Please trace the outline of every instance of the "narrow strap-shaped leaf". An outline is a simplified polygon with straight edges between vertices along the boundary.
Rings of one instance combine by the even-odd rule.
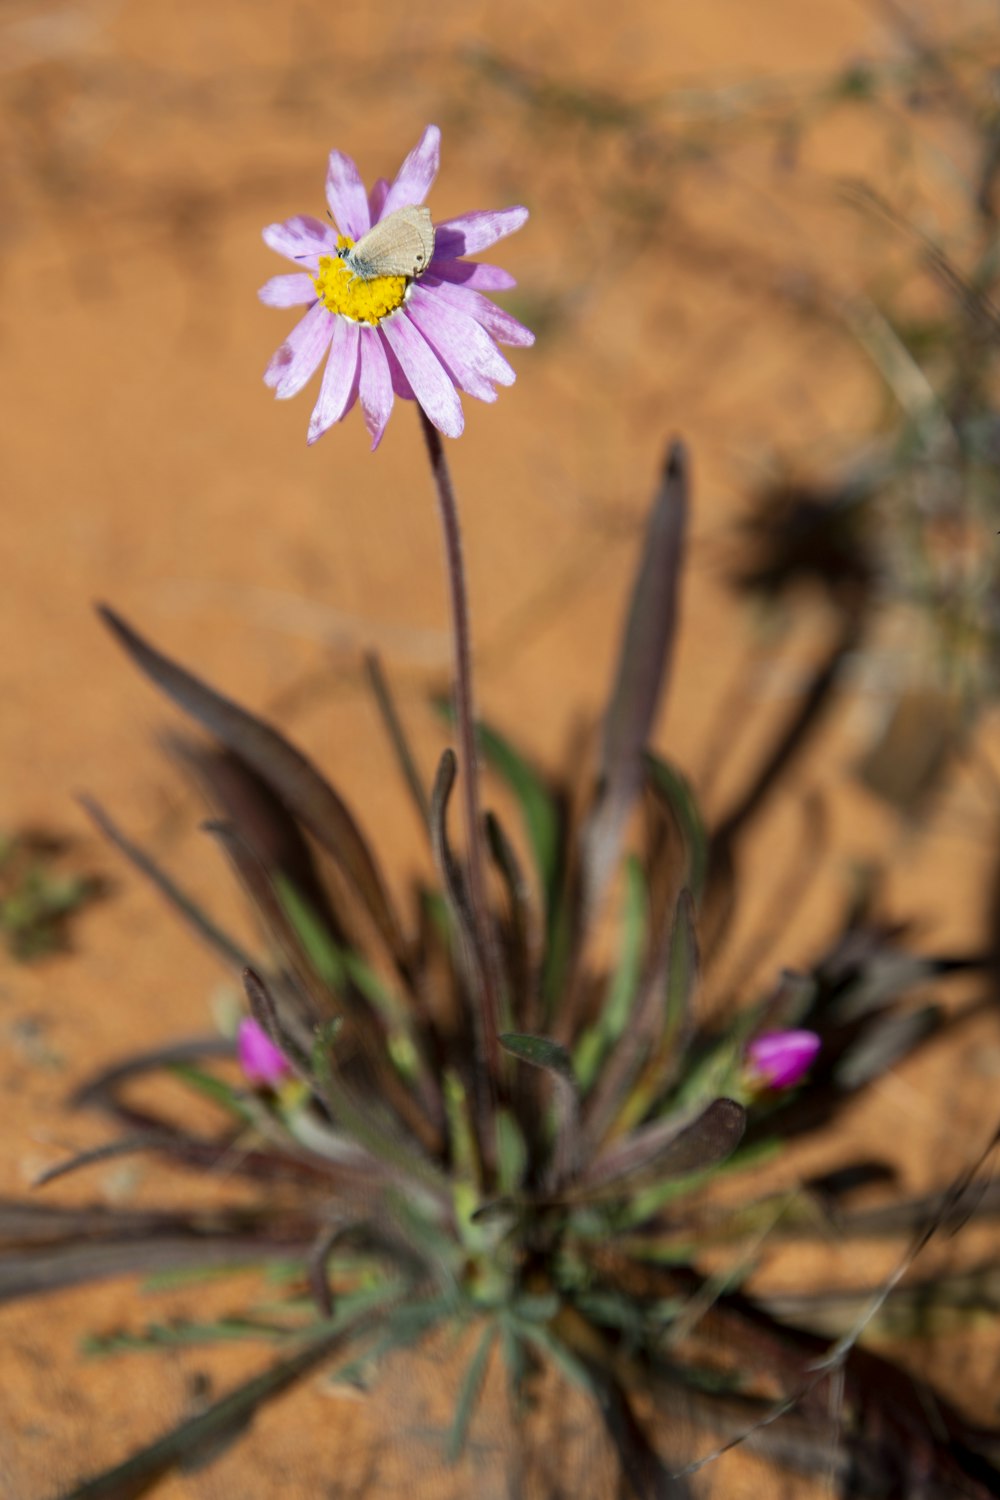
[[[608,1434],[617,1453],[622,1472],[637,1500],[690,1500],[691,1490],[684,1480],[675,1476],[657,1453],[651,1438],[638,1419],[624,1387],[605,1369],[591,1365],[594,1385],[594,1397]]]
[[[641,863],[631,857],[626,864],[626,875],[617,964],[596,1022],[583,1033],[574,1051],[574,1068],[582,1089],[586,1090],[594,1083],[593,1112],[602,1117],[617,1084],[617,1076],[600,1067],[604,1058],[626,1031],[634,1039],[636,1017],[630,1017],[638,989],[644,954],[648,921],[647,889]]]
[[[135,1054],[100,1071],[77,1089],[71,1097],[73,1107],[107,1106],[115,1089],[121,1084],[144,1073],[169,1068],[176,1064],[190,1063],[209,1058],[232,1058],[235,1049],[232,1041],[217,1035],[212,1035],[180,1041]]]
[[[321,1315],[327,1318],[332,1317],[334,1312],[334,1300],[327,1273],[327,1262],[331,1253],[347,1230],[348,1226],[345,1220],[339,1218],[330,1223],[324,1224],[310,1251],[308,1263],[308,1279],[311,1292]]]
[[[364,657],[366,670],[375,699],[397,758],[401,773],[423,825],[429,828],[430,818],[430,802],[399,715],[378,653],[370,650]]]
[[[654,502],[632,596],[604,725],[597,798],[584,832],[584,909],[590,913],[598,906],[615,868],[625,823],[643,777],[642,758],[669,674],[677,626],[679,593],[688,510],[688,484],[686,454],[681,444],[674,441],[669,450],[660,489]]]
[[[534,770],[503,736],[487,724],[478,723],[477,738],[483,755],[489,765],[511,789],[517,801],[531,848],[546,909],[550,912],[557,894],[561,856],[562,822],[557,801]]]
[[[228,859],[261,922],[265,935],[285,969],[286,979],[280,998],[284,1029],[292,1029],[300,1050],[308,1050],[313,1028],[330,1017],[334,1009],[334,998],[324,977],[318,973],[294,924],[284,907],[269,872],[234,825],[218,822],[207,822],[202,827],[217,843]]]
[[[697,945],[695,936],[693,906],[689,892],[681,892],[668,940],[659,942],[648,977],[644,980],[630,1025],[598,1076],[586,1114],[586,1142],[594,1151],[614,1121],[629,1129],[640,1122],[652,1102],[652,1092],[660,1093],[667,1081],[662,1050],[655,1045],[664,1029],[668,1004],[676,1007],[679,1018],[688,1014],[690,994],[697,983]],[[636,1076],[645,1060],[643,1086],[635,1087]],[[683,983],[672,982],[679,966],[683,973]],[[683,1046],[679,1025],[676,1034],[678,1045]],[[679,963],[680,954],[687,963]]]
[[[669,940],[655,960],[642,998],[637,1008],[636,1036],[649,1036],[651,1047],[643,1067],[614,1121],[616,1129],[631,1130],[644,1118],[658,1097],[662,1097],[683,1069],[695,1023],[694,1002],[700,983],[700,957],[694,903],[690,892],[684,889],[678,898]],[[632,1046],[632,1035],[624,1039],[620,1051]]]
[[[385,886],[366,842],[345,803],[311,763],[272,726],[219,693],[146,642],[112,610],[101,605],[99,613],[138,667],[171,699],[244,760],[278,793],[282,800],[335,859],[353,885],[398,963],[405,967],[407,957],[401,928],[390,904]]]
[[[201,908],[148,853],[126,835],[97,801],[88,795],[81,795],[77,800],[100,831],[155,888],[195,935],[211,949],[227,966],[239,972],[249,961],[249,957]]]
[[[81,1152],[47,1169],[35,1178],[33,1186],[39,1188],[86,1167],[121,1157],[172,1146],[173,1138],[170,1133],[150,1131],[113,1141]]]
[[[707,877],[709,850],[709,835],[695,795],[686,777],[675,767],[665,760],[647,752],[643,757],[648,784],[669,808],[679,830],[684,843],[687,867],[683,882],[691,891],[696,904],[699,900]]]
[[[345,1132],[370,1154],[375,1164],[383,1164],[394,1176],[414,1178],[444,1201],[450,1201],[450,1194],[439,1170],[420,1148],[419,1140],[403,1140],[394,1124],[375,1116],[345,1083],[330,1058],[328,1045],[322,1033],[317,1036],[310,1055],[287,1029],[275,999],[264,980],[251,968],[242,975],[247,999],[253,1015],[274,1045],[282,1051],[300,1078],[326,1102],[334,1118]]]
[[[642,1128],[607,1151],[583,1173],[580,1185],[584,1192],[603,1190],[627,1178],[654,1177],[657,1181],[703,1171],[720,1164],[735,1150],[745,1130],[746,1110],[734,1100],[719,1098],[693,1115],[670,1116]]]
[[[835,1081],[841,1088],[855,1090],[883,1075],[897,1063],[939,1030],[943,1019],[940,1007],[929,1005],[912,1012],[882,1015],[871,1021],[838,1059],[834,1072]]]
[[[254,1262],[261,1264],[277,1259],[286,1261],[305,1254],[315,1236],[318,1211],[278,1215],[249,1208],[186,1214],[175,1212],[141,1212],[87,1208],[79,1210],[0,1202],[0,1239],[14,1242],[13,1248],[0,1250],[0,1303],[66,1287],[129,1274],[163,1272]]]
[[[243,757],[226,747],[194,742],[187,736],[173,733],[163,736],[167,750],[197,782],[211,806],[213,820],[236,826],[243,838],[269,872],[293,885],[324,925],[340,942],[346,942],[342,914],[334,911],[330,893],[319,875],[315,853],[300,825],[273,788]]]
[[[492,726],[480,720],[476,726],[477,743],[485,761],[508,787],[515,797],[531,850],[546,910],[550,917],[558,892],[562,857],[563,817],[557,798],[530,764],[513,746],[510,741]],[[448,698],[436,698],[433,705],[449,723],[454,723],[454,707]]]
[[[490,1356],[499,1332],[497,1322],[490,1320],[483,1330],[480,1340],[467,1368],[458,1393],[454,1417],[448,1439],[446,1453],[449,1463],[457,1462],[465,1447],[469,1427],[481,1394]]]
[[[534,1067],[544,1070],[552,1080],[556,1107],[555,1139],[551,1162],[544,1184],[546,1191],[554,1191],[575,1177],[579,1168],[581,1144],[579,1091],[570,1056],[566,1048],[559,1043],[540,1036],[508,1033],[500,1036],[498,1040],[505,1051]]]
[[[508,1005],[509,1010],[519,1009],[510,1020],[518,1029],[530,1030],[539,1023],[538,937],[531,907],[529,890],[516,854],[495,813],[487,812],[486,827],[488,847],[505,886],[509,904]]]
[[[271,1401],[336,1352],[338,1347],[359,1331],[363,1320],[359,1318],[356,1323],[311,1341],[305,1347],[223,1396],[200,1414],[185,1421],[120,1464],[64,1493],[62,1500],[138,1500],[181,1464],[190,1464],[200,1453],[213,1448],[247,1426],[266,1403]]]
[[[296,924],[294,902],[289,906],[287,883],[276,882],[238,831],[229,825],[208,824],[205,828],[217,838],[265,922],[298,984],[286,984],[274,995],[286,1041],[293,1037],[299,1056],[309,1055],[316,1026],[330,1021],[333,1001],[328,982],[331,975],[321,973],[314,957],[317,945],[306,940],[311,934]],[[431,1150],[439,1141],[439,1133],[428,1121],[416,1099],[397,1074],[386,1053],[382,1019],[367,1005],[354,1005],[348,1010],[355,1037],[364,1050],[366,1061],[378,1078],[382,1095],[392,1105],[410,1133]],[[343,1001],[349,997],[345,986],[337,997]],[[335,950],[328,948],[325,955],[336,960]],[[304,1067],[304,1077],[310,1082],[308,1066]]]
[[[474,1073],[476,1088],[475,1102],[481,1146],[486,1164],[491,1167],[495,1159],[494,1104],[490,1087],[487,1029],[483,1006],[487,985],[487,969],[497,970],[494,956],[485,954],[481,948],[475,919],[461,870],[453,854],[447,832],[447,811],[457,774],[458,765],[455,753],[449,748],[442,752],[432,792],[430,820],[432,849],[444,892],[446,906],[452,927],[457,960],[464,984],[468,1020],[475,1043],[478,1066]]]
[[[431,796],[430,811],[430,828],[433,855],[453,927],[460,963],[467,986],[474,986],[477,967],[475,929],[461,870],[453,853],[447,831],[447,812],[457,776],[458,765],[455,753],[449,747],[440,757]]]

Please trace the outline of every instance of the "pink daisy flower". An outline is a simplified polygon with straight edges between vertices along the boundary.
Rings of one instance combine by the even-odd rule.
[[[399,210],[422,205],[437,175],[441,130],[431,124],[402,165],[392,185],[380,178],[367,195],[353,160],[336,150],[330,154],[326,183],[327,202],[336,227],[304,214],[268,227],[262,234],[268,246],[297,264],[295,273],[273,277],[259,292],[262,301],[274,307],[306,306],[307,311],[271,360],[263,378],[279,398],[290,398],[304,387],[327,355],[319,395],[311,417],[307,441],[312,444],[359,401],[375,449],[382,438],[396,396],[418,402],[431,422],[446,436],[459,437],[465,424],[458,390],[488,402],[496,399],[495,385],[512,385],[516,375],[496,344],[526,347],[535,342],[532,332],[481,294],[512,288],[515,279],[499,267],[464,259],[520,228],[529,216],[524,207],[474,212],[433,225],[433,256],[416,274],[359,277],[342,257],[368,231]]]

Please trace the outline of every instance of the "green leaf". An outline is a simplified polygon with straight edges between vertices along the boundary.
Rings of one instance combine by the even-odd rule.
[[[582,1090],[586,1091],[592,1083],[603,1058],[625,1030],[639,987],[646,944],[648,903],[645,877],[641,862],[631,855],[625,865],[625,885],[618,964],[613,975],[606,1000],[596,1024],[583,1033],[574,1052],[574,1068]]]
[[[498,1039],[502,1047],[509,1053],[530,1064],[547,1070],[575,1085],[575,1077],[569,1053],[563,1045],[546,1038],[529,1034],[507,1033],[500,1035]]]
[[[508,1053],[531,1065],[545,1070],[553,1080],[555,1113],[554,1143],[546,1179],[546,1189],[553,1191],[566,1181],[574,1177],[579,1167],[581,1141],[579,1124],[580,1108],[579,1092],[569,1053],[564,1046],[547,1038],[521,1033],[504,1033],[497,1039]]]
[[[254,1114],[240,1097],[239,1090],[224,1081],[201,1069],[182,1063],[174,1063],[168,1069],[195,1091],[217,1104],[243,1123],[253,1122]]]
[[[89,1335],[81,1341],[81,1352],[88,1357],[102,1357],[129,1352],[144,1352],[154,1349],[210,1345],[238,1341],[286,1341],[301,1336],[301,1330],[277,1323],[269,1323],[249,1318],[232,1317],[204,1323],[182,1321],[166,1324],[152,1323],[139,1333],[122,1332],[105,1336]]]
[[[477,722],[477,740],[484,759],[511,790],[517,801],[532,853],[547,911],[551,913],[556,900],[560,870],[562,823],[557,802],[539,776],[508,740],[489,725]],[[435,699],[435,707],[450,724],[455,715],[450,700]]]
[[[527,1161],[527,1151],[523,1134],[517,1121],[509,1110],[501,1108],[497,1113],[498,1186],[501,1195],[514,1194],[521,1188]]]
[[[653,754],[647,753],[645,759],[647,775],[654,790],[663,797],[675,819],[685,845],[687,869],[683,882],[691,891],[696,903],[700,900],[704,887],[708,868],[709,838],[697,801],[688,780],[678,769]]]
[[[339,948],[320,917],[291,880],[280,871],[273,871],[272,876],[275,890],[281,906],[303,947],[310,962],[322,980],[335,992],[343,991],[346,978],[346,968]]]
[[[490,1355],[497,1337],[498,1329],[495,1321],[489,1321],[484,1329],[478,1345],[469,1364],[459,1390],[455,1413],[446,1449],[448,1461],[453,1463],[460,1457],[466,1442],[469,1426],[481,1393]]]

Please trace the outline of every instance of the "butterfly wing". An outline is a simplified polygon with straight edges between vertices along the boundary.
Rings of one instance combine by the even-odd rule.
[[[363,280],[371,280],[381,276],[402,276],[412,279],[422,274],[433,256],[435,232],[428,208],[412,206],[399,209],[375,226],[358,241],[346,257],[355,275]]]

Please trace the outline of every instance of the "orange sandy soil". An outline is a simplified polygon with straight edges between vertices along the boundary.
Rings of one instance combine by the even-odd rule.
[[[447,674],[446,610],[434,511],[414,412],[398,408],[374,459],[358,415],[307,451],[308,399],[276,406],[259,377],[294,316],[258,306],[255,289],[282,266],[260,241],[260,226],[299,211],[321,212],[325,154],[333,144],[352,152],[367,178],[393,170],[429,119],[445,131],[435,216],[525,201],[531,224],[495,254],[520,280],[507,303],[542,334],[494,411],[467,400],[467,435],[449,449],[465,519],[482,710],[549,768],[605,693],[641,525],[668,433],[688,438],[698,481],[681,650],[657,742],[696,778],[722,726],[732,743],[707,802],[720,813],[795,698],[833,626],[817,605],[763,634],[726,589],[721,566],[748,489],[779,452],[821,467],[870,426],[885,397],[871,368],[842,328],[793,306],[795,289],[861,287],[886,245],[836,194],[843,176],[919,173],[945,127],[910,121],[927,153],[901,164],[891,111],[843,107],[816,121],[791,168],[764,136],[720,129],[718,156],[671,167],[662,150],[692,119],[657,102],[666,89],[780,78],[804,94],[856,55],[893,55],[885,14],[858,1],[628,0],[615,7],[532,3],[339,6],[95,3],[6,5],[0,18],[0,144],[7,189],[0,243],[0,393],[5,453],[0,829],[36,824],[78,837],[77,863],[114,881],[112,895],[76,922],[74,953],[27,968],[0,958],[0,1192],[14,1196],[63,1154],[106,1138],[101,1121],[65,1113],[70,1088],[117,1054],[203,1031],[224,978],[90,831],[71,794],[88,788],[242,933],[246,919],[216,854],[196,828],[201,808],[156,752],[154,733],[170,718],[96,625],[90,603],[105,597],[167,649],[282,723],[330,772],[375,840],[400,894],[421,858],[419,837],[358,670],[359,647],[377,644],[394,677],[426,770],[440,745],[426,696]],[[834,926],[853,862],[875,856],[887,866],[886,910],[915,918],[928,948],[979,943],[996,859],[996,808],[980,770],[999,759],[993,714],[922,827],[909,831],[849,777],[884,704],[861,688],[849,695],[755,831],[739,933],[715,972],[717,989],[809,961]],[[267,1351],[191,1351],[84,1362],[77,1345],[85,1333],[239,1307],[240,1285],[154,1296],[124,1282],[7,1308],[0,1318],[0,1495],[43,1500],[163,1429],[209,1389],[222,1390]],[[390,1369],[382,1394],[348,1400],[315,1379],[273,1408],[211,1468],[163,1484],[163,1500],[336,1496],[499,1493],[488,1413],[476,1431],[480,1461],[447,1477],[424,1433],[447,1420],[447,1350]],[[836,1134],[788,1157],[786,1180],[875,1151],[891,1155],[912,1190],[942,1183],[981,1147],[996,1115],[1000,1050],[995,1023],[987,1019],[889,1076]],[[812,789],[825,796],[830,832],[793,922],[749,975],[740,960],[802,830],[801,798]],[[995,1416],[999,1341],[989,1328],[965,1338],[957,1355],[926,1341],[906,1354],[984,1418]],[[187,1180],[153,1165],[116,1165],[51,1189],[50,1201],[179,1202]],[[626,128],[503,85],[495,63],[648,108]],[[892,1253],[832,1247],[781,1263],[782,1279],[856,1281],[891,1266]],[[714,1470],[719,1495],[807,1493],[737,1457]],[[577,1434],[564,1477],[604,1494],[590,1417],[569,1404]],[[934,35],[957,34],[989,18],[991,7],[961,3],[922,10]],[[656,213],[639,233],[630,193]],[[968,1254],[963,1241],[937,1254],[937,1265]]]

